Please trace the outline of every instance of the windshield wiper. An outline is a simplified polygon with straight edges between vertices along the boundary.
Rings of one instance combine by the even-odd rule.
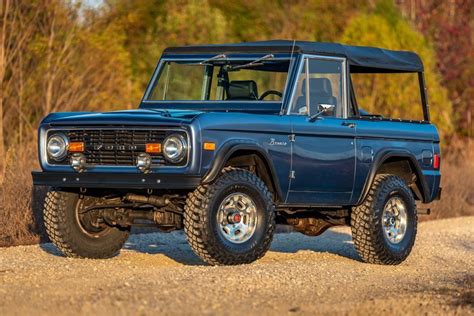
[[[263,65],[262,61],[274,59],[274,55],[272,54],[268,54],[249,63],[240,65],[233,65],[228,68],[229,70],[233,70],[251,67],[255,66],[259,66]]]
[[[203,65],[209,63],[211,61],[213,61],[219,59],[225,59],[228,57],[224,54],[219,54],[215,56],[208,59],[204,60],[198,63],[201,65]]]

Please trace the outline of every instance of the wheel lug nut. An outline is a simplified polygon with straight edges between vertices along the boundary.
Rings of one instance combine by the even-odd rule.
[[[234,213],[232,213],[228,215],[228,222],[232,224],[239,223],[241,221],[241,217],[240,213],[236,212]]]

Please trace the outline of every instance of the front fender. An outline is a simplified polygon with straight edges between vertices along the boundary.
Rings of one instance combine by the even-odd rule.
[[[267,151],[260,145],[256,142],[248,139],[234,139],[224,143],[216,154],[213,162],[209,170],[205,174],[202,179],[202,183],[209,183],[215,180],[218,176],[231,156],[238,151],[244,151],[257,154],[264,160],[269,170],[271,179],[279,197],[282,197],[281,189],[279,183],[272,161]]]

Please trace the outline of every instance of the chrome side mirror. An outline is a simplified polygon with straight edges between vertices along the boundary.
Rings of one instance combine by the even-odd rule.
[[[335,105],[331,104],[318,104],[319,111],[322,112],[322,111],[327,112],[331,111],[335,109]]]
[[[323,114],[334,110],[336,106],[332,104],[318,104],[318,112],[310,116],[309,120],[310,122],[314,122],[319,116]]]

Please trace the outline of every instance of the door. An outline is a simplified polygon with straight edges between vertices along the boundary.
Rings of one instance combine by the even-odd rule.
[[[292,161],[290,175],[290,189],[287,200],[287,204],[342,205],[349,203],[353,189],[355,165],[355,123],[347,119],[347,103],[346,64],[343,58],[315,57],[307,56],[302,62],[299,78],[296,85],[292,103],[289,111],[293,134],[292,151]]]

